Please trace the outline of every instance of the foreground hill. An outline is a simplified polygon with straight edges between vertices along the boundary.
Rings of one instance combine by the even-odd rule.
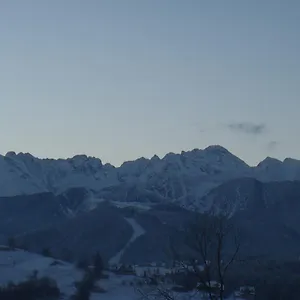
[[[55,280],[61,293],[60,299],[70,299],[74,294],[76,290],[75,283],[83,279],[83,271],[78,270],[71,264],[63,261],[45,257],[36,254],[21,250],[8,250],[1,246],[0,247],[0,287],[5,286],[10,283],[18,284],[27,280],[34,274],[36,274],[38,278],[46,277]],[[95,285],[105,291],[100,293],[95,290],[91,293],[91,300],[113,300],[117,299],[122,300],[138,300],[140,298],[129,283],[140,280],[135,276],[118,276],[112,273],[108,273],[108,279],[102,279],[98,282]],[[124,282],[128,283],[124,286]]]
[[[72,295],[74,292],[74,282],[80,280],[82,276],[81,272],[77,270],[74,266],[68,263],[50,258],[44,257],[40,255],[21,250],[10,250],[0,246],[0,286],[4,286],[10,282],[17,283],[21,282],[29,278],[35,271],[39,277],[46,276],[55,279],[61,292],[68,296]]]

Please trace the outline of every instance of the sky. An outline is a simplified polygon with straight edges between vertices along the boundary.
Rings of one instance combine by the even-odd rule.
[[[267,156],[279,158],[292,157],[300,159],[300,0],[226,0],[31,0],[0,0],[0,152],[4,154],[9,151],[28,152],[39,157],[64,158],[80,153],[98,157],[104,161],[119,165],[124,161],[142,157],[162,156],[169,152],[178,152],[206,147],[213,144],[222,145],[251,165],[255,165]]]

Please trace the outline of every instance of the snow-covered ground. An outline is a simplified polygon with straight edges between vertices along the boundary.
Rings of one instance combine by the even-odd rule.
[[[66,299],[75,292],[74,282],[79,281],[82,277],[82,272],[77,269],[71,264],[51,258],[44,257],[40,255],[27,252],[22,250],[10,251],[0,250],[0,286],[4,285],[10,282],[17,283],[27,279],[36,269],[39,277],[46,276],[55,279],[61,291],[65,296]],[[133,287],[131,286],[123,286],[124,276],[119,276],[109,273],[109,279],[102,280],[97,284],[106,290],[106,293],[102,293],[100,294],[94,293],[91,298],[93,300],[103,299],[104,300],[113,300],[117,299],[124,300],[133,300],[138,299]],[[126,276],[127,281],[133,281],[133,276]],[[58,262],[54,266],[53,262]]]
[[[4,285],[10,282],[17,283],[27,279],[35,271],[37,271],[39,277],[46,276],[56,280],[58,286],[63,293],[67,295],[73,294],[75,290],[74,286],[74,282],[80,280],[82,276],[81,272],[72,265],[55,259],[44,257],[40,255],[27,252],[22,250],[10,251],[2,251],[0,253],[0,285]]]
[[[132,227],[133,231],[133,233],[130,239],[124,247],[113,257],[109,260],[109,263],[110,265],[119,264],[121,258],[124,253],[133,242],[139,237],[144,234],[145,234],[145,230],[137,223],[135,219],[131,218],[124,218],[130,225]]]
[[[0,246],[0,286],[4,285],[10,282],[17,283],[27,279],[34,271],[38,271],[38,277],[46,276],[55,280],[57,283],[60,290],[63,294],[65,299],[74,294],[75,290],[74,283],[82,279],[83,273],[75,268],[72,264],[39,255],[21,250],[10,251]],[[136,291],[136,287],[140,288],[144,291],[156,288],[145,285],[141,286],[137,284],[143,280],[143,278],[131,275],[117,275],[113,273],[108,273],[109,277],[106,279],[102,279],[96,284],[106,291],[103,293],[93,293],[91,296],[91,300],[140,300],[141,298],[140,294]],[[132,241],[139,236],[144,233],[143,228],[138,225],[133,219],[126,219],[135,229],[134,233],[132,237]],[[189,294],[176,294],[176,300],[184,300],[189,299]]]
[[[6,285],[7,283],[12,282],[17,283],[27,279],[34,271],[38,271],[38,277],[46,276],[54,279],[57,283],[60,290],[64,295],[64,299],[68,299],[75,291],[74,282],[79,281],[82,277],[82,272],[77,269],[71,264],[51,258],[44,257],[40,255],[21,250],[11,251],[2,249],[0,252],[0,286]],[[129,283],[134,281],[137,277],[133,276],[116,275],[112,273],[109,273],[109,278],[100,280],[97,285],[103,288],[107,292],[103,293],[93,293],[90,300],[138,300],[139,298],[134,289]]]
[[[137,294],[134,289],[134,287],[129,285],[129,283],[134,281],[136,277],[135,276],[131,276],[117,275],[113,273],[109,273],[109,278],[107,279],[102,279],[98,284],[99,286],[103,288],[106,292],[99,295],[100,294],[94,294],[91,298],[91,300],[96,300],[100,299],[109,300],[118,300],[116,299],[125,300],[137,300],[139,299]],[[126,282],[126,284],[123,283]]]

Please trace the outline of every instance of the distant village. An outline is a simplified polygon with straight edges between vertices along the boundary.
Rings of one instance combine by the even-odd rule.
[[[180,263],[176,264],[172,267],[167,267],[165,263],[159,263],[152,262],[152,263],[143,265],[117,264],[112,265],[109,267],[109,271],[120,275],[132,275],[128,280],[124,280],[123,285],[129,285],[133,286],[138,285],[138,286],[147,285],[157,285],[161,283],[174,286],[175,290],[180,290],[180,287],[176,287],[176,276],[185,275],[189,272],[195,271],[195,267],[189,265],[186,263]],[[233,295],[233,299],[246,300],[255,300],[255,288],[252,286],[243,286],[236,290]],[[198,291],[205,290],[205,286],[209,286],[211,290],[211,293],[215,295],[218,300],[218,293],[221,286],[219,282],[215,281],[205,283],[198,283],[197,287]],[[199,272],[204,272],[205,268],[203,265],[195,266]],[[135,276],[133,281],[132,276]],[[225,288],[223,285],[223,291]]]

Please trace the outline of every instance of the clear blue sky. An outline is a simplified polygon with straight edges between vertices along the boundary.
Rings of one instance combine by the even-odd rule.
[[[83,153],[99,157],[105,162],[116,164],[141,156],[150,157],[155,153],[161,156],[166,153],[205,147],[211,144],[221,144],[250,164],[255,164],[266,156],[300,158],[300,1],[254,0],[236,1],[208,0],[2,0],[0,4],[0,152],[4,153],[10,150],[28,152],[41,157],[69,157],[75,154]]]

